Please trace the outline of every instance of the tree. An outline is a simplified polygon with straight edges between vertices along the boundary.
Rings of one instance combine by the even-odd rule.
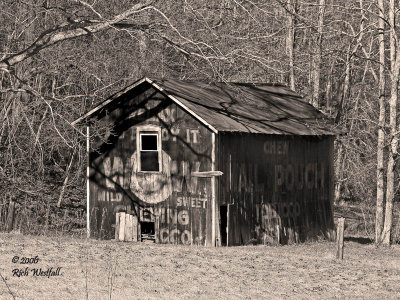
[[[295,68],[294,63],[295,59],[294,55],[295,41],[295,28],[297,9],[297,0],[289,0],[287,4],[288,15],[287,28],[287,48],[289,63],[289,86],[292,90],[296,90],[295,83]]]
[[[397,161],[398,139],[398,133],[397,112],[399,75],[400,65],[399,41],[396,30],[396,13],[397,9],[394,0],[391,0],[389,4],[388,14],[389,16],[388,20],[390,43],[390,95],[389,106],[390,148],[387,166],[387,173],[386,175],[387,181],[385,211],[385,217],[383,230],[381,240],[384,245],[390,245],[391,241],[391,237],[393,213],[393,205],[395,194],[395,170]]]
[[[378,97],[379,105],[378,134],[377,141],[377,185],[376,208],[375,235],[375,243],[379,244],[382,239],[381,237],[383,228],[384,220],[384,164],[385,133],[385,119],[386,115],[385,102],[385,42],[384,38],[385,28],[385,12],[383,0],[378,0],[379,18],[378,17],[379,51],[379,93]]]
[[[322,54],[322,47],[323,29],[324,21],[325,7],[326,5],[325,0],[319,0],[318,26],[317,28],[318,34],[317,33],[316,49],[313,61],[313,69],[312,73],[313,83],[313,91],[311,103],[312,103],[314,107],[319,108],[320,83],[320,79]]]

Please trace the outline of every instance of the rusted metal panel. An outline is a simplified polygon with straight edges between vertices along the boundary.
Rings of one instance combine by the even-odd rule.
[[[91,157],[90,196],[92,237],[110,238],[114,237],[115,212],[126,211],[138,216],[142,229],[149,223],[154,222],[155,240],[160,243],[191,244],[206,245],[210,223],[208,222],[211,193],[211,178],[191,176],[197,172],[206,172],[211,170],[211,132],[195,119],[154,89],[149,89],[145,93],[127,100],[121,107],[114,110],[106,117],[114,126],[115,136],[110,136],[109,143],[99,145],[100,153],[92,153]],[[162,167],[160,172],[143,172],[138,169],[138,132],[148,132],[158,134],[161,142],[161,150],[159,160]],[[104,216],[103,211],[108,212]]]
[[[310,135],[333,134],[323,114],[305,101],[298,95],[286,87],[263,84],[229,83],[214,82],[210,83],[195,81],[184,81],[168,79],[153,80],[153,82],[162,87],[167,94],[174,97],[219,131],[273,134],[287,134]]]
[[[221,136],[220,168],[222,172],[219,198],[222,205],[229,204],[229,235],[228,240],[230,245],[246,244],[250,242],[265,243],[288,243],[304,241],[322,233],[328,236],[333,228],[333,218],[331,204],[331,194],[332,158],[330,154],[333,146],[333,138],[328,136],[322,137],[304,137],[294,136],[290,137],[266,135],[253,135],[225,134]]]
[[[186,81],[167,79],[152,80],[144,78],[116,93],[85,115],[73,122],[74,124],[93,117],[101,118],[127,103],[126,99],[149,88],[158,90],[175,102],[178,106],[214,132],[234,132],[288,135],[294,134],[299,135],[333,135],[341,133],[333,128],[333,124],[321,112],[305,101],[293,91],[284,86],[279,85],[236,83],[223,83],[219,82],[209,83],[197,81]]]

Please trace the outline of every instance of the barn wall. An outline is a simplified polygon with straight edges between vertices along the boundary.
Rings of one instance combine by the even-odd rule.
[[[158,243],[192,244],[211,245],[211,230],[210,226],[211,208],[211,179],[191,176],[191,172],[211,170],[211,132],[187,113],[152,88],[144,93],[126,100],[121,109],[117,109],[108,115],[109,121],[116,124],[114,129],[116,137],[110,137],[109,144],[103,144],[100,148],[100,154],[95,152],[91,153],[90,198],[90,223],[92,236],[107,239],[114,237],[115,214],[119,211],[127,211],[137,215],[141,221],[154,221],[156,230],[155,238]],[[162,172],[145,173],[137,171],[137,147],[136,140],[137,128],[147,125],[157,126],[161,129],[162,149]]]
[[[231,134],[221,134],[220,139],[219,169],[225,174],[219,178],[219,208],[226,205],[228,229],[228,245],[234,245],[245,244],[250,242],[263,243],[284,243],[300,242],[324,234],[330,236],[333,228],[332,201],[332,182],[333,168],[332,161],[333,137],[313,137]]]

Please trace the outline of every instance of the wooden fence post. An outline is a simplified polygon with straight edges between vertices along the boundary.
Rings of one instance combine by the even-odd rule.
[[[336,258],[341,259],[343,259],[343,255],[344,239],[344,226],[345,218],[340,218],[338,219],[337,230],[337,239],[336,237],[337,245],[337,249]]]

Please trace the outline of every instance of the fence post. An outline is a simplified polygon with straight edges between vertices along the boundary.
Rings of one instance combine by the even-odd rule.
[[[337,230],[337,239],[336,237],[337,245],[337,249],[336,258],[341,259],[343,259],[343,255],[344,239],[344,226],[345,218],[340,218],[338,219]]]

